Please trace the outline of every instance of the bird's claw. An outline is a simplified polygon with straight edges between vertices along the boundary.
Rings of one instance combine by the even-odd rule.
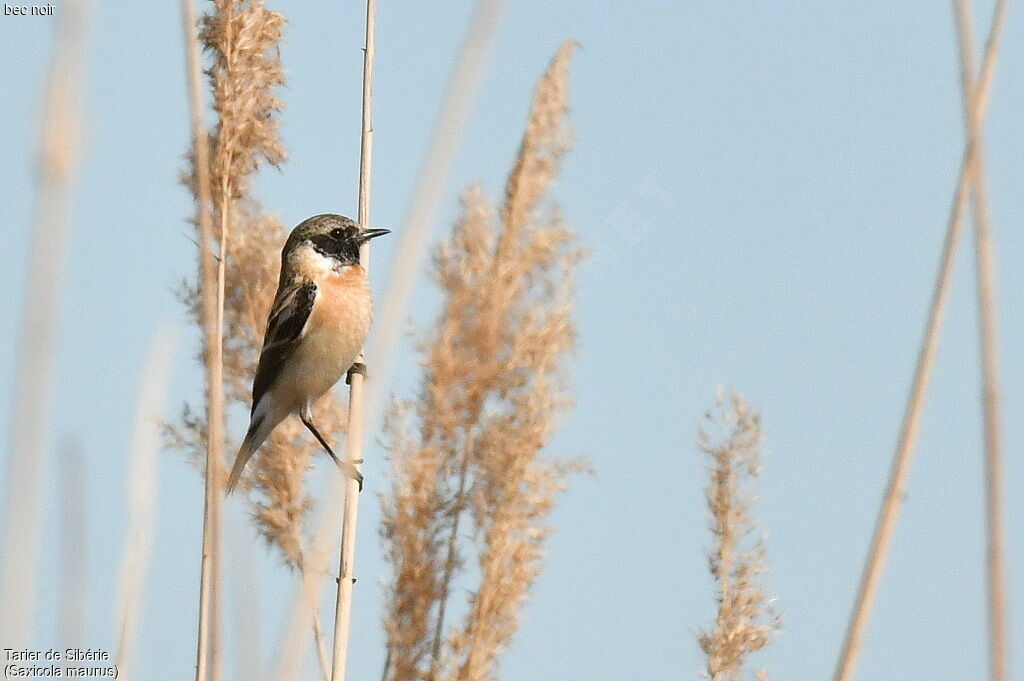
[[[342,473],[346,475],[357,482],[359,491],[362,492],[364,478],[360,471],[356,467],[353,463],[347,462],[339,462],[339,467]],[[362,463],[362,460],[358,460],[354,463]]]
[[[367,374],[366,365],[361,362],[355,362],[349,369],[346,375],[346,384],[351,385],[351,378],[353,374],[359,374],[365,378]]]

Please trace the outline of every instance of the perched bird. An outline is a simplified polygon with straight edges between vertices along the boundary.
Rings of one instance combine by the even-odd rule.
[[[373,238],[389,233],[386,229],[361,230],[353,220],[339,215],[323,214],[306,219],[292,230],[283,248],[279,287],[272,307],[253,385],[250,424],[228,478],[228,493],[235,487],[247,462],[276,426],[292,413],[296,413],[342,470],[362,483],[361,475],[350,463],[340,461],[312,421],[311,404],[328,391],[354,364],[366,338],[372,318],[372,301],[367,272],[359,263],[359,245]]]

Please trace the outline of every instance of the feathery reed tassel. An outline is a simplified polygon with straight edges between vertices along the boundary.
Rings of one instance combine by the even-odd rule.
[[[284,24],[283,16],[252,0],[221,0],[215,4],[215,13],[203,18],[202,44],[216,59],[210,73],[214,84],[214,107],[220,121],[212,142],[211,171],[216,189],[212,201],[215,219],[228,233],[223,245],[224,327],[223,375],[226,401],[248,409],[251,403],[250,389],[278,282],[280,251],[287,235],[279,219],[265,214],[261,205],[251,195],[252,178],[263,163],[279,166],[286,158],[280,141],[278,115],[283,105],[274,93],[285,83],[278,51]],[[239,486],[248,493],[259,532],[281,551],[288,565],[303,569],[301,522],[313,502],[303,491],[303,476],[316,449],[309,446],[307,430],[291,418],[278,426],[248,468]],[[202,419],[186,406],[181,427],[170,427],[172,444],[197,451],[205,425]],[[336,438],[343,429],[342,402],[328,393],[316,407],[321,433]],[[186,284],[182,297],[195,316],[199,317],[200,291]],[[193,169],[185,181],[195,189],[196,163],[193,157]]]
[[[227,402],[250,407],[250,384],[257,363],[268,316],[277,285],[280,250],[287,234],[278,219],[266,215],[250,193],[253,176],[265,162],[277,166],[286,158],[279,137],[279,115],[282,105],[275,92],[285,82],[278,49],[285,20],[280,13],[268,10],[262,0],[214,0],[213,11],[202,19],[201,42],[214,61],[209,71],[214,91],[213,107],[219,118],[205,163],[195,153],[186,183],[196,192],[200,168],[211,176],[214,190],[207,202],[220,231],[213,239],[221,256],[217,264],[217,289],[221,296],[218,328],[223,328],[223,385]],[[240,484],[248,494],[258,529],[269,542],[280,549],[287,563],[306,575],[309,571],[302,545],[302,520],[313,504],[303,489],[303,477],[315,448],[310,447],[304,429],[291,419],[280,425],[264,445]],[[208,423],[186,406],[181,427],[169,428],[174,444],[198,452],[202,450]],[[339,400],[327,394],[316,408],[321,415],[320,431],[333,438],[345,427]],[[203,291],[186,285],[183,298],[195,317],[202,319]]]
[[[506,188],[502,211],[495,211],[476,188],[464,197],[462,216],[435,258],[436,277],[446,297],[435,331],[424,345],[424,379],[415,410],[417,426],[411,429],[405,414],[413,404],[398,405],[389,428],[393,476],[392,498],[384,500],[382,532],[393,572],[385,621],[389,647],[386,680],[409,681],[420,678],[482,681],[493,676],[498,652],[509,644],[518,626],[518,612],[537,574],[548,530],[543,524],[566,473],[580,466],[569,462],[545,463],[538,458],[561,414],[569,407],[562,363],[575,344],[572,317],[572,274],[581,254],[557,212],[541,220],[537,210],[568,147],[564,118],[567,108],[568,65],[573,45],[561,48],[537,87],[523,140]],[[464,620],[448,632],[445,625],[446,608],[466,550],[459,531],[460,522],[470,522],[473,536],[481,538],[476,552],[481,576]]]
[[[354,578],[355,537],[358,514],[358,497],[361,484],[351,475],[346,480],[341,535],[334,629],[334,641],[331,670],[331,681],[345,681]],[[362,88],[362,105],[358,199],[358,222],[361,230],[370,229],[370,191],[371,187],[373,130],[372,126],[373,72],[375,45],[376,0],[366,0],[365,40]],[[359,470],[362,459],[362,442],[364,434],[364,415],[363,376],[360,372],[349,372],[350,391],[346,443],[346,460]],[[360,262],[364,268],[369,269],[370,244],[367,240],[360,246]],[[364,361],[361,352],[356,363]]]
[[[57,335],[61,288],[68,242],[70,202],[79,159],[81,106],[86,56],[87,4],[84,0],[69,0],[61,5],[57,25],[54,53],[42,113],[35,230],[32,239],[25,290],[24,318],[21,324],[11,426],[11,441],[6,472],[6,499],[3,555],[0,567],[0,639],[6,647],[28,648],[34,615],[40,537],[44,472],[51,428],[50,412],[55,384]]]
[[[707,456],[710,479],[706,491],[713,545],[708,554],[709,568],[717,583],[717,615],[712,629],[698,633],[698,642],[706,657],[706,671],[710,681],[740,681],[749,655],[761,649],[771,641],[779,626],[777,617],[769,605],[767,595],[759,580],[763,572],[764,547],[762,540],[751,541],[750,535],[758,525],[750,512],[756,497],[754,482],[760,472],[762,433],[759,412],[749,407],[740,394],[720,392],[713,409],[705,414],[705,425],[700,431],[698,447]],[[765,672],[760,670],[756,678],[765,679]]]
[[[959,178],[952,202],[943,248],[923,337],[884,496],[881,505],[834,676],[834,681],[851,681],[879,585],[906,486],[910,465],[918,435],[924,403],[935,359],[959,242],[962,222],[974,176],[973,168],[977,162],[974,145],[967,142],[962,156]],[[1006,0],[998,0],[990,28],[980,75],[976,87],[963,95],[974,103],[969,108],[979,130],[987,107],[999,44],[1003,33],[1007,6]]]

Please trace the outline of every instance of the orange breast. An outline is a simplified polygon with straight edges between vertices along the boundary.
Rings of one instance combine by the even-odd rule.
[[[354,265],[339,273],[332,272],[317,279],[318,294],[303,340],[290,359],[275,388],[279,400],[290,410],[316,399],[334,385],[355,360],[367,336],[372,316],[372,304],[366,271]]]
[[[313,311],[313,328],[347,330],[355,331],[364,337],[368,329],[372,303],[367,275],[364,269],[357,264],[338,273],[332,272],[316,281],[319,295]]]

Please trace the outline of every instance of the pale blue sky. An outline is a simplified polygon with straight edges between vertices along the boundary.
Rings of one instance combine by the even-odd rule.
[[[693,446],[697,425],[718,384],[735,385],[763,410],[767,439],[760,514],[768,531],[769,582],[786,630],[759,659],[777,679],[822,679],[831,676],[887,471],[921,334],[962,145],[955,39],[949,3],[674,2],[558,3],[509,2],[481,98],[457,161],[436,233],[450,225],[461,188],[479,179],[494,196],[515,152],[534,82],[561,40],[582,42],[572,68],[575,141],[554,195],[592,253],[579,279],[580,348],[574,366],[577,404],[552,444],[551,452],[589,456],[599,476],[574,482],[552,517],[557,531],[514,646],[502,657],[503,679],[668,680],[699,678],[701,662],[693,634],[712,617],[712,584],[706,570],[702,462]],[[140,370],[156,327],[169,317],[185,324],[172,288],[195,268],[188,230],[189,198],[176,181],[188,139],[178,4],[93,0],[85,157],[78,189],[61,328],[54,444],[80,437],[87,459],[89,495],[89,646],[114,648],[112,604],[125,527],[124,476]],[[981,449],[973,258],[964,247],[905,506],[857,678],[959,681],[985,675]],[[259,180],[259,197],[289,225],[317,212],[355,213],[362,3],[273,0],[289,21],[281,56],[288,74],[282,132],[291,161]],[[1024,608],[1024,484],[1024,358],[1019,351],[1024,329],[1024,196],[1020,160],[1024,155],[1024,20],[1011,11],[987,125],[992,212],[999,250],[1011,603]],[[377,225],[399,227],[471,4],[380,1],[373,210]],[[4,297],[0,438],[7,452],[17,334],[33,210],[32,158],[53,19],[0,16],[0,81],[6,152],[0,158],[1,285]],[[183,679],[193,673],[202,482],[177,453],[161,461],[160,521],[139,649],[139,680]],[[386,573],[377,536],[375,495],[385,487],[380,449],[371,447],[361,516],[351,679],[377,679],[383,658],[378,587]],[[253,543],[266,593],[261,603],[265,659],[270,656],[291,597],[291,578],[256,539]],[[56,543],[46,541],[36,647],[56,645]],[[171,411],[199,391],[195,334],[187,328],[175,364]],[[395,240],[375,241],[374,282],[382,290]],[[55,466],[50,463],[47,496],[48,538],[58,530]],[[436,298],[424,281],[413,309],[418,323],[430,323]],[[1024,670],[1024,616],[1015,616],[1010,634],[1018,674]],[[395,379],[404,387],[416,380],[408,350]],[[975,23],[986,25],[990,3],[985,2]]]

